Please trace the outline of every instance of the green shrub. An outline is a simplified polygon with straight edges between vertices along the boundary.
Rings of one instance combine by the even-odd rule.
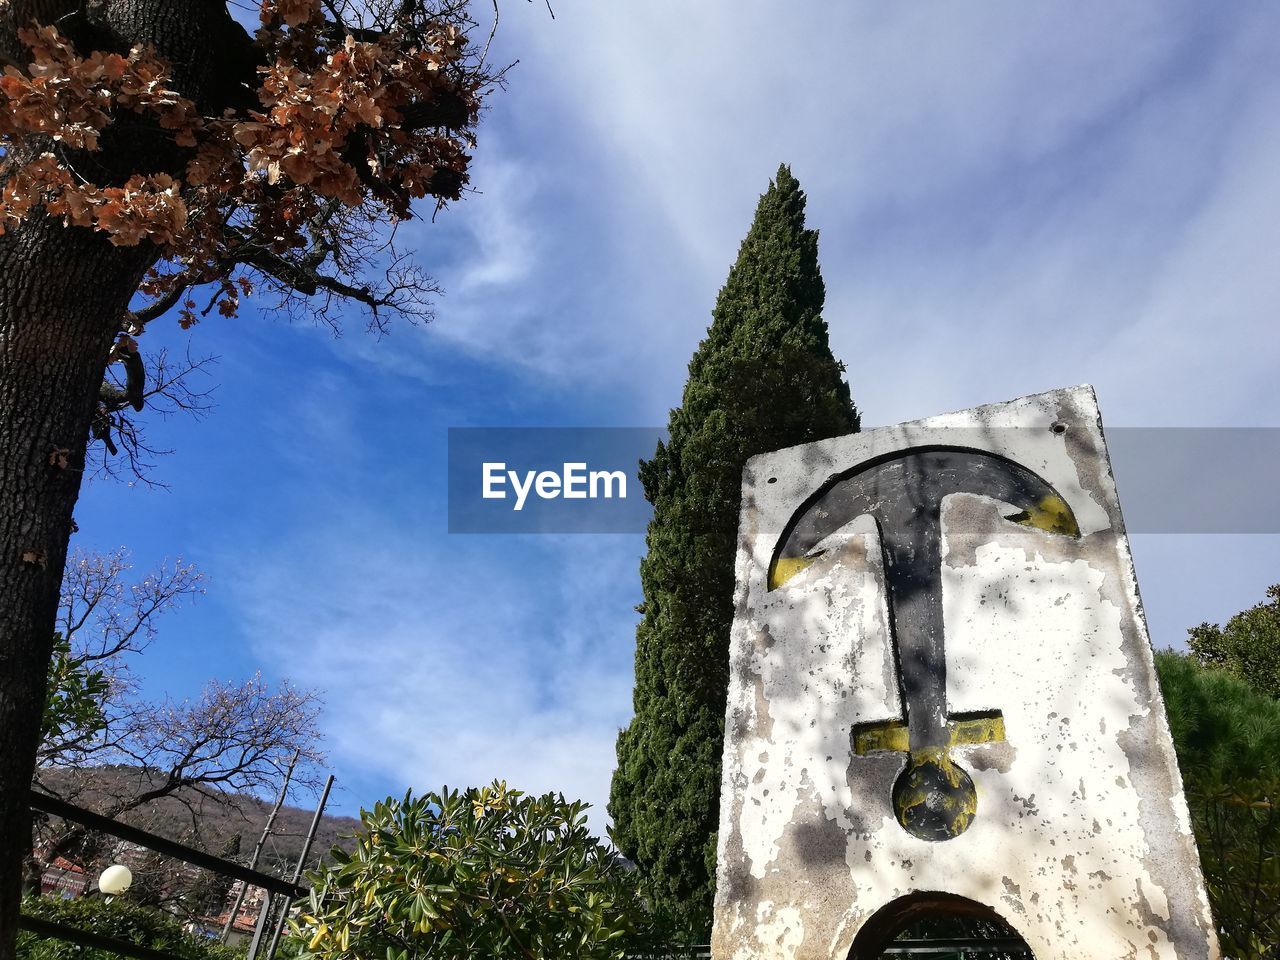
[[[200,936],[187,933],[178,919],[164,912],[130,903],[127,898],[106,899],[95,895],[73,899],[64,899],[53,897],[30,897],[24,900],[21,908],[23,914],[140,945],[188,960],[242,960],[241,952]],[[43,938],[25,930],[18,935],[16,960],[125,960],[120,955],[104,950],[84,947],[63,940]]]
[[[1193,653],[1204,666],[1224,669],[1247,682],[1257,690],[1273,698],[1280,698],[1280,583],[1267,588],[1266,594],[1269,599],[1231,617],[1225,626],[1203,623],[1189,630],[1188,643]]]
[[[665,939],[640,896],[636,876],[613,850],[599,842],[587,829],[584,804],[552,794],[532,798],[497,781],[490,787],[388,799],[361,813],[362,826],[351,854],[336,848],[331,855],[335,863],[310,876],[312,892],[290,924],[295,955],[316,960],[449,960],[466,958],[538,960],[615,960],[642,955]]]

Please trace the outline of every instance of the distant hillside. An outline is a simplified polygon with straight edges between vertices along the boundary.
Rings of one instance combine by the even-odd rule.
[[[159,799],[120,818],[127,823],[220,856],[246,863],[262,831],[274,802],[247,795],[209,791],[217,796],[216,801],[193,790],[185,790],[174,796]],[[146,772],[134,767],[92,767],[76,769],[41,770],[39,781],[64,799],[89,810],[107,812],[119,796],[136,796],[147,789],[150,782]],[[317,797],[307,797],[312,809],[288,805],[281,808],[259,863],[260,870],[283,875],[293,871],[313,815]],[[353,845],[350,839],[360,822],[352,817],[326,815],[322,818],[308,861],[312,867],[336,845],[349,850]]]

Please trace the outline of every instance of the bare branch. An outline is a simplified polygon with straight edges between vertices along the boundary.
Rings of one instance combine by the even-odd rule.
[[[105,556],[76,550],[65,567],[58,621],[61,632],[71,643],[77,663],[100,663],[118,658],[124,654],[140,652],[155,639],[157,618],[182,602],[205,593],[206,577],[193,565],[180,560],[165,564],[135,583],[126,583],[125,578],[131,567],[128,553],[123,548]]]
[[[206,804],[232,809],[243,821],[254,796],[276,791],[295,752],[302,758],[292,778],[299,786],[318,789],[323,758],[317,724],[320,703],[317,693],[292,687],[286,680],[272,689],[257,675],[241,683],[210,682],[196,701],[144,701],[136,696],[127,658],[143,648],[154,630],[154,618],[185,596],[202,592],[202,577],[189,565],[177,563],[138,583],[126,586],[127,558],[121,552],[107,557],[74,557],[65,586],[61,622],[74,629],[81,662],[106,668],[116,680],[103,703],[102,725],[44,745],[36,781],[44,789],[109,816],[135,823],[159,816],[171,825],[174,805],[187,811],[190,837],[198,840]],[[86,863],[101,852],[91,831],[47,817],[40,822],[39,860],[45,865],[61,855]],[[105,790],[93,787],[91,771],[111,771],[114,780]]]
[[[160,486],[149,478],[154,459],[170,452],[149,446],[141,421],[130,409],[114,364],[108,368],[108,379],[103,385],[98,415],[94,424],[94,435],[103,442],[101,447],[90,447],[87,469],[94,475],[104,477],[127,475],[149,485]],[[194,358],[189,352],[176,364],[166,349],[143,361],[149,374],[143,394],[147,410],[152,414],[165,418],[181,413],[202,419],[212,407],[213,386],[197,386],[197,375],[205,377],[217,358],[212,356]],[[116,458],[122,448],[124,456],[123,463]]]

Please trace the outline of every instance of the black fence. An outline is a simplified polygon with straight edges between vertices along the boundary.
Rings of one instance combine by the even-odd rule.
[[[79,807],[32,788],[29,801],[32,809],[67,820],[226,877],[263,889],[267,895],[261,910],[249,954],[250,960],[257,954],[273,906],[272,897],[281,896],[291,901],[306,895],[308,891],[305,887],[210,854]],[[187,960],[136,944],[75,927],[23,914],[19,918],[19,927],[40,937],[62,940],[87,947],[101,949],[135,960]]]

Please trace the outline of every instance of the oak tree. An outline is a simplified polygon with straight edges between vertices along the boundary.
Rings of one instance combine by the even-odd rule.
[[[91,435],[106,444],[146,402],[148,372],[138,344],[148,325],[171,313],[186,327],[212,315],[232,315],[254,290],[335,323],[345,302],[361,306],[376,327],[391,313],[426,311],[432,283],[394,246],[394,224],[413,215],[414,201],[454,201],[465,187],[482,97],[501,79],[489,71],[466,2],[453,0],[260,0],[252,33],[217,0],[0,0],[0,925],[0,960],[12,959],[21,872],[30,841],[26,793],[39,741],[62,573]]]

